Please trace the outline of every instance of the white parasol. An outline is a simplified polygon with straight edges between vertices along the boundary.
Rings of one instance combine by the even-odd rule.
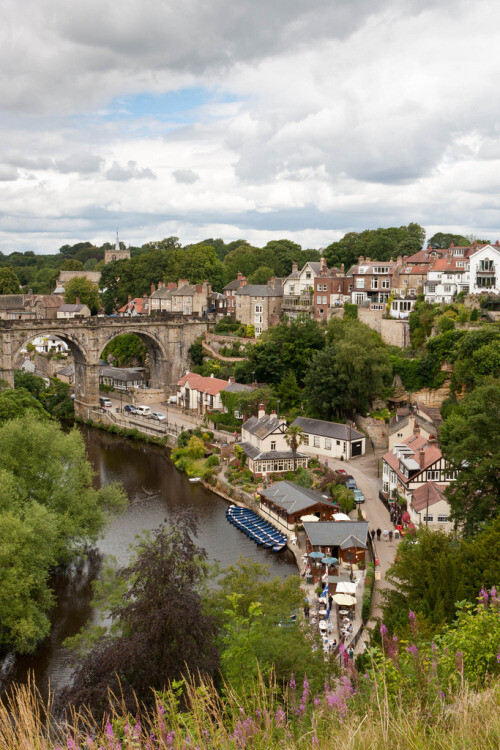
[[[346,594],[335,594],[332,600],[340,606],[351,606],[356,604],[356,600],[353,596]]]
[[[302,516],[300,520],[307,523],[310,522],[318,522],[319,520],[320,519],[316,516],[311,514],[309,515]]]

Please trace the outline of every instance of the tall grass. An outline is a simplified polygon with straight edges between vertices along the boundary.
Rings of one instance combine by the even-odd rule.
[[[73,712],[63,719],[55,719],[51,703],[43,705],[33,684],[16,687],[0,702],[0,750],[156,750],[167,748],[175,750],[226,750],[244,748],[303,750],[334,748],[341,750],[456,750],[464,748],[487,750],[500,747],[500,681],[496,682],[480,693],[473,693],[462,687],[449,704],[426,714],[418,701],[404,709],[390,708],[382,690],[378,698],[364,706],[351,704],[349,688],[345,678],[332,689],[327,686],[322,696],[309,696],[307,686],[291,686],[285,704],[278,702],[274,685],[260,682],[243,698],[227,684],[222,698],[210,681],[197,686],[193,680],[185,684],[181,711],[179,695],[174,688],[156,697],[156,708],[149,712],[139,705],[133,715],[125,713],[118,697],[110,697],[109,713],[101,724],[97,724],[87,711]]]

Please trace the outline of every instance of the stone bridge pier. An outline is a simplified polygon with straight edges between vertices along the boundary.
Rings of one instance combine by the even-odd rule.
[[[201,320],[189,319],[174,314],[165,318],[148,317],[144,319],[95,317],[77,320],[56,320],[0,321],[0,378],[13,385],[14,364],[22,349],[34,338],[49,334],[57,336],[66,342],[74,358],[75,366],[75,414],[88,419],[90,409],[99,405],[99,359],[104,348],[111,340],[125,333],[135,333],[141,338],[146,347],[150,364],[150,387],[166,391],[174,389],[177,381],[189,365],[188,347],[207,330],[207,323]]]

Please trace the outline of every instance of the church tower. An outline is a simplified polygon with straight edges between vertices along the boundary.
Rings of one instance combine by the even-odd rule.
[[[106,249],[104,258],[105,264],[107,264],[113,261],[121,260],[125,259],[126,260],[130,259],[130,249],[121,249],[120,244],[118,231],[117,229],[115,247],[112,249]]]

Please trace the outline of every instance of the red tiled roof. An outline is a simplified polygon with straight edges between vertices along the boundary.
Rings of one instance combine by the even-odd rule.
[[[413,509],[417,512],[420,512],[427,507],[433,505],[442,500],[446,500],[443,490],[446,485],[438,485],[431,481],[426,483],[420,487],[411,491],[413,496],[412,505]]]
[[[413,451],[415,455],[411,457],[420,465],[420,469],[415,476],[424,471],[442,457],[441,451],[437,443],[430,442],[420,435],[412,435],[411,437],[401,441],[398,445],[406,445]],[[404,484],[407,484],[410,480],[401,473],[399,469],[399,458],[393,451],[389,451],[383,455],[383,460],[393,469]],[[420,451],[424,452],[423,467],[420,463]]]
[[[189,372],[178,381],[178,386],[182,387],[188,384],[190,389],[209,394],[210,395],[215,396],[229,384],[229,381],[212,377],[206,377],[193,373]]]
[[[142,298],[135,298],[131,300],[118,310],[119,313],[123,313],[127,311],[131,307],[135,306],[136,309],[139,314],[147,313],[149,306],[149,302],[147,298],[146,299]]]

